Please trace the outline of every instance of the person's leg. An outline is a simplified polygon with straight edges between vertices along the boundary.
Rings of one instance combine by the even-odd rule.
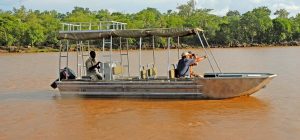
[[[103,78],[100,73],[98,73],[95,75],[97,78],[97,80],[102,80]]]
[[[97,81],[98,79],[99,78],[95,75],[90,75],[92,81]]]

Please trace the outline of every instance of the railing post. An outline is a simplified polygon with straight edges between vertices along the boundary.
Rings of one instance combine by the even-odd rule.
[[[180,43],[180,37],[178,35],[177,40],[177,47],[178,57],[178,61],[180,58],[180,53],[179,49]]]
[[[168,68],[167,66],[168,70],[167,72],[169,72],[170,68],[170,39],[172,38],[168,37],[168,44],[167,42],[168,48]],[[170,75],[168,73],[168,79],[170,79]]]
[[[112,36],[110,36],[110,80],[112,80]]]
[[[154,66],[156,64],[155,57],[155,36],[152,36],[152,42],[153,48],[152,46],[153,50],[153,60]]]
[[[63,49],[62,45],[62,41],[60,39],[60,46],[59,59],[59,66],[58,73],[59,77],[58,75],[59,79],[60,82],[61,80],[60,74],[61,70],[61,59],[62,47]]]
[[[141,55],[142,41],[142,37],[140,37],[139,42],[139,73],[140,73],[142,65],[141,67]],[[141,78],[141,74],[139,74],[139,78],[140,80]]]

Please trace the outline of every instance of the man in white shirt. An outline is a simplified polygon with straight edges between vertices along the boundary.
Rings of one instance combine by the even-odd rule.
[[[95,51],[91,51],[90,53],[90,57],[87,59],[85,63],[86,67],[86,72],[87,76],[89,76],[92,78],[90,79],[94,81],[98,80],[102,80],[102,77],[98,71],[99,68],[100,70],[100,68],[99,64],[102,63],[98,61],[97,63],[95,59],[96,58],[96,54]]]

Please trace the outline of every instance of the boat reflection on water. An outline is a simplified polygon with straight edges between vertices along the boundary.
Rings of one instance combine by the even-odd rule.
[[[116,139],[121,138],[125,134],[130,137],[138,139],[145,138],[158,138],[165,137],[168,139],[178,138],[191,139],[207,137],[208,138],[213,138],[217,133],[219,138],[223,135],[228,135],[232,130],[237,131],[248,131],[248,129],[240,129],[233,127],[240,125],[254,125],[259,121],[267,119],[268,115],[268,105],[264,102],[254,97],[242,97],[240,98],[222,100],[172,100],[123,99],[84,98],[64,98],[56,100],[59,111],[57,123],[62,123],[67,124],[72,122],[76,122],[70,131],[65,128],[63,124],[59,126],[66,131],[63,133],[75,134],[80,133],[86,129],[97,128],[97,131],[85,131],[85,136],[88,135],[92,138],[97,137],[113,138]],[[67,129],[71,126],[65,126]],[[211,126],[214,128],[212,132]]]

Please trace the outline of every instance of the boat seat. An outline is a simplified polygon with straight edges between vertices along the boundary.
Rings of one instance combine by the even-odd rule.
[[[169,75],[170,79],[175,79],[176,78],[175,75],[176,64],[172,64],[173,68],[172,67],[169,71]]]
[[[156,69],[155,65],[153,65],[152,68],[147,69],[147,78],[151,78],[152,79],[156,77],[157,75],[157,67]]]
[[[116,66],[112,68],[113,75],[121,75],[123,72],[123,67],[119,65]]]
[[[169,69],[169,75],[170,79],[175,79],[175,69],[171,69],[170,71]]]
[[[147,77],[147,71],[144,69],[143,68],[140,72],[141,79],[146,79]]]

